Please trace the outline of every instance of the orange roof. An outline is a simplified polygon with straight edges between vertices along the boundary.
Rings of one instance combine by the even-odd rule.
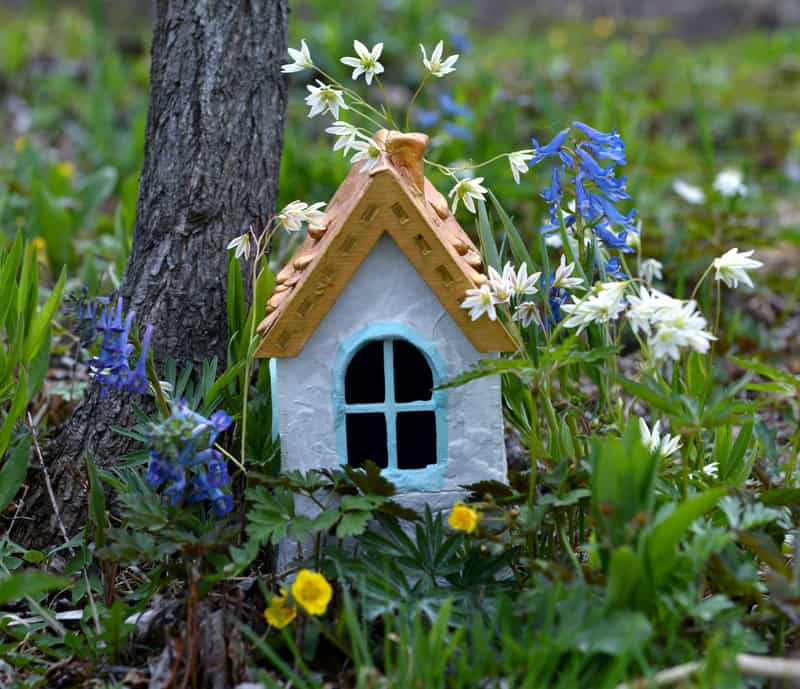
[[[402,134],[383,130],[375,135],[386,151],[377,165],[368,172],[360,172],[361,163],[354,165],[328,205],[324,222],[319,226],[309,228],[308,236],[276,278],[276,286],[267,306],[267,315],[257,330],[263,337],[257,355],[263,357],[290,357],[298,354],[383,233],[389,234],[473,345],[480,352],[507,352],[516,349],[514,341],[502,323],[483,318],[473,321],[461,306],[467,289],[486,283],[479,251],[450,212],[446,200],[422,174],[422,156],[429,137],[421,134]]]

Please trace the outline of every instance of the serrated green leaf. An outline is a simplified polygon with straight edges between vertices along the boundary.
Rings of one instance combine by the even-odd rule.
[[[351,536],[357,536],[363,534],[367,527],[372,516],[372,513],[368,511],[351,511],[343,514],[337,529],[336,533],[339,538],[343,538]]]

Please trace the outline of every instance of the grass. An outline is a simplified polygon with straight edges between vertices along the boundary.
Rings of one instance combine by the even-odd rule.
[[[225,407],[238,423],[218,444],[232,459],[237,510],[225,520],[212,519],[200,506],[169,506],[143,477],[144,453],[125,459],[114,472],[101,472],[87,459],[90,521],[85,532],[45,552],[27,550],[13,541],[13,520],[24,516],[24,467],[33,440],[52,432],[78,401],[87,379],[59,362],[81,350],[60,315],[46,328],[66,277],[65,293],[105,294],[118,287],[131,246],[147,101],[147,26],[119,29],[99,12],[29,10],[4,17],[0,29],[0,78],[5,136],[0,147],[0,274],[15,274],[12,299],[0,284],[0,314],[11,304],[0,331],[0,416],[13,435],[0,430],[0,505],[11,534],[0,538],[0,678],[21,686],[119,686],[152,666],[165,685],[218,674],[226,683],[256,677],[266,686],[419,687],[616,687],[639,678],[666,685],[670,667],[689,686],[761,686],[744,674],[798,676],[797,668],[772,659],[793,654],[798,644],[798,450],[800,238],[796,192],[800,162],[800,31],[752,33],[687,45],[661,25],[601,19],[586,23],[536,22],[521,14],[494,32],[424,0],[385,4],[354,0],[343,24],[323,1],[300,4],[292,16],[290,46],[306,38],[322,68],[343,75],[336,63],[357,37],[369,45],[384,39],[388,97],[397,106],[408,102],[420,76],[418,42],[459,44],[458,72],[424,93],[415,111],[428,117],[433,162],[480,161],[548,139],[576,119],[603,130],[618,127],[627,144],[629,187],[642,222],[642,254],[664,262],[664,291],[688,298],[712,258],[732,247],[755,250],[765,264],[752,291],[718,291],[706,280],[696,294],[709,321],[719,308],[718,339],[710,356],[685,355],[667,372],[644,366],[636,340],[621,328],[525,335],[525,353],[504,361],[503,393],[512,468],[508,484],[473,485],[470,504],[482,517],[473,534],[451,529],[445,515],[407,513],[393,502],[394,489],[376,470],[278,475],[279,449],[272,443],[268,370],[263,365],[248,384],[248,324],[238,263],[231,261],[230,322],[239,325],[229,362],[209,362],[198,372],[180,362],[150,376],[170,381],[171,394],[205,415]],[[538,234],[548,211],[539,196],[549,172],[534,168],[517,187],[504,163],[485,168],[486,183],[497,197],[478,218],[459,216],[490,262],[558,262]],[[306,118],[304,79],[292,77],[279,202],[328,200],[348,169],[319,121]],[[323,616],[304,611],[283,631],[266,626],[262,612],[299,567],[319,571],[334,584],[335,595]],[[660,458],[642,445],[636,419],[662,420],[683,443],[676,456]],[[273,572],[269,548],[288,537],[305,544],[287,572]],[[717,173],[728,167],[744,172],[746,197],[726,198],[713,189]],[[676,178],[702,188],[709,202],[693,205],[674,193]],[[320,518],[310,519],[299,506],[331,495]],[[143,411],[142,422],[127,432],[146,444],[153,431]],[[110,517],[100,486],[114,487],[120,504]],[[272,286],[266,270],[254,290],[261,304]],[[431,169],[431,179],[445,193],[453,182]],[[183,662],[154,662],[172,649]]]

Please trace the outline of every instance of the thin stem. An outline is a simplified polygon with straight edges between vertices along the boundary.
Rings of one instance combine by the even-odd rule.
[[[690,299],[694,300],[699,289],[702,284],[709,274],[713,267],[711,263],[702,275],[696,284],[691,294]]]
[[[429,78],[430,74],[431,73],[427,72],[426,73],[412,97],[407,108],[405,120],[405,127],[406,131],[410,131],[411,115],[415,101],[422,91]]]
[[[387,93],[379,76],[375,74],[375,81],[379,88],[382,95],[385,115],[391,125],[395,129],[399,129],[394,120],[389,102]]]
[[[240,458],[242,468],[246,462],[246,439],[248,411],[249,390],[254,358],[250,351],[255,334],[257,315],[256,311],[257,291],[258,283],[261,273],[257,267],[264,256],[275,231],[268,229],[257,241],[257,249],[251,274],[251,316],[249,322],[245,369],[242,387],[242,422]]]

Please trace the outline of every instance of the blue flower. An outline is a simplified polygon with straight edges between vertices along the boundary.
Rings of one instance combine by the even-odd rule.
[[[607,247],[620,250],[624,253],[630,253],[634,250],[627,244],[627,237],[630,230],[624,229],[618,233],[614,233],[607,222],[604,221],[594,226],[592,229],[595,234]]]
[[[550,205],[550,218],[551,222],[554,226],[558,226],[558,212],[560,207],[562,196],[562,186],[560,174],[558,167],[553,167],[551,178],[551,185],[542,192],[541,197]]]
[[[215,514],[222,515],[231,510],[233,505],[232,498],[221,490],[230,485],[231,481],[226,464],[220,452],[213,447],[217,436],[229,428],[233,420],[224,410],[218,410],[208,418],[190,408],[186,401],[173,405],[171,415],[161,423],[150,425],[147,435],[151,459],[147,474],[148,481],[157,488],[167,485],[164,494],[174,506],[186,499],[191,503],[210,502]]]
[[[148,390],[148,381],[146,367],[153,332],[153,328],[151,325],[146,328],[142,343],[139,357],[135,368],[128,377],[126,386],[129,391],[140,394],[146,394]]]
[[[626,165],[625,152],[625,145],[623,140],[618,134],[616,128],[609,133],[603,133],[581,122],[575,121],[572,125],[581,131],[588,137],[589,141],[578,145],[587,148],[592,154],[601,159],[605,159],[610,160],[617,164]]]
[[[472,46],[470,39],[465,34],[457,33],[452,33],[449,37],[449,41],[453,48],[461,53],[468,51]]]
[[[223,516],[231,511],[232,511],[234,505],[231,495],[219,492],[213,497],[212,507],[217,516]]]
[[[468,141],[472,139],[472,132],[466,127],[453,122],[446,121],[441,124],[443,129],[454,138],[460,139]]]
[[[441,93],[438,97],[439,106],[444,113],[445,114],[452,117],[461,117],[465,119],[471,119],[472,113],[470,109],[465,105],[457,103],[449,93]]]
[[[164,496],[169,496],[171,505],[177,505],[183,498],[187,483],[185,471],[181,468],[177,467],[171,467],[169,478],[170,484],[164,492]]]
[[[219,434],[227,430],[233,422],[233,418],[223,410],[218,410],[213,413],[209,419],[210,423]]]
[[[138,362],[133,372],[130,367],[130,359],[136,347],[128,341],[136,313],[133,309],[125,315],[122,296],[115,300],[105,297],[98,297],[93,300],[85,301],[80,307],[79,316],[84,323],[83,329],[88,329],[87,324],[90,319],[94,319],[91,329],[93,337],[84,344],[88,346],[96,337],[96,333],[102,333],[98,355],[88,360],[90,377],[102,385],[101,396],[105,396],[111,388],[142,394],[147,392],[146,362],[152,337],[152,327],[148,327],[145,333]]]
[[[168,481],[171,475],[171,466],[168,462],[160,461],[155,453],[151,453],[151,461],[145,478],[156,488]]]
[[[624,280],[629,278],[629,275],[622,271],[621,260],[616,256],[611,258],[605,263],[604,270],[607,276],[619,280]]]
[[[220,454],[215,451],[217,456],[207,464],[209,484],[216,488],[222,488],[228,486],[230,483],[230,477],[228,472],[226,463],[222,459]]]
[[[559,154],[563,144],[570,129],[564,129],[555,136],[548,144],[542,147],[534,137],[531,141],[534,151],[534,157],[529,161],[529,165],[532,166],[540,162],[546,158],[553,155]],[[562,158],[562,163],[564,162]]]
[[[439,113],[433,110],[429,110],[420,108],[414,111],[414,119],[422,129],[427,129],[431,127],[439,121],[440,117]]]

